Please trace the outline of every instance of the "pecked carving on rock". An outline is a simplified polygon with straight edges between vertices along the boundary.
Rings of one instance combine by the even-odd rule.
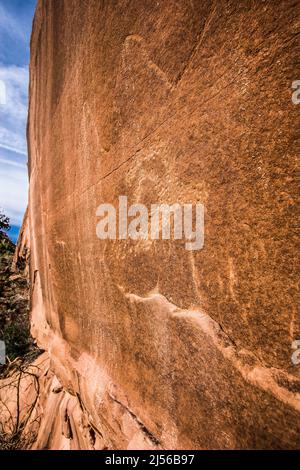
[[[290,84],[295,78],[299,53],[299,5],[292,1],[218,2],[208,1],[140,2],[38,1],[31,43],[29,135],[30,198],[29,207],[32,291],[32,333],[50,358],[52,372],[73,400],[62,420],[65,437],[81,433],[75,409],[84,410],[86,425],[92,429],[90,437],[98,448],[238,449],[255,448],[298,448],[300,443],[300,370],[291,363],[291,343],[300,336],[299,317],[296,312],[297,279],[294,224],[296,196],[295,165],[299,143],[295,124],[300,114],[291,101]],[[96,208],[102,203],[118,204],[118,195],[126,195],[131,203],[200,203],[205,205],[205,242],[203,250],[188,252],[181,240],[99,240],[96,235]],[[45,426],[43,438],[37,448],[43,447],[48,434],[59,431]],[[77,438],[75,447],[88,447],[86,438]],[[59,439],[49,440],[51,449],[63,446]]]

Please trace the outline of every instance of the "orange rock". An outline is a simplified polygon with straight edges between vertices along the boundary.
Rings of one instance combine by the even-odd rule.
[[[49,395],[49,415],[59,414],[61,423],[68,407],[68,430],[61,441],[61,426],[43,426],[36,447],[66,448],[86,448],[97,438],[96,448],[239,449],[259,448],[294,449],[300,446],[300,369],[291,363],[291,343],[300,337],[300,327],[296,309],[298,275],[294,256],[296,248],[295,221],[297,191],[295,168],[298,151],[299,109],[292,103],[290,84],[296,77],[299,54],[299,3],[290,0],[242,2],[229,1],[105,2],[75,0],[71,2],[38,1],[31,42],[29,135],[30,165],[30,197],[29,206],[32,292],[32,332],[51,358],[51,369],[67,392]],[[205,205],[205,244],[201,251],[187,252],[180,240],[99,240],[96,235],[96,207],[103,202],[117,206],[119,195],[127,195],[130,203],[200,203]],[[83,427],[73,424],[85,410]]]

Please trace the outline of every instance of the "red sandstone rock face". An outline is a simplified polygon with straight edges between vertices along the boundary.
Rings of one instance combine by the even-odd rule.
[[[29,276],[29,267],[30,245],[30,229],[29,224],[28,209],[26,209],[19,235],[14,255],[13,259],[12,268],[14,270],[18,270],[19,265],[23,263],[25,267],[25,273],[26,277]]]
[[[291,82],[299,77],[299,1],[162,1],[101,2],[94,0],[45,0],[38,3],[31,44],[30,114],[28,130],[30,154],[30,205],[32,296],[32,331],[51,358],[52,368],[62,384],[78,398],[101,441],[98,448],[238,449],[243,448],[297,448],[300,444],[300,390],[299,369],[291,363],[291,342],[300,337],[300,325],[296,310],[297,281],[295,220],[297,188],[295,177],[296,156],[299,149],[299,110],[291,101]],[[182,241],[103,241],[96,238],[96,207],[103,202],[117,205],[119,195],[127,195],[130,203],[202,203],[205,207],[205,245],[201,251],[187,252]]]

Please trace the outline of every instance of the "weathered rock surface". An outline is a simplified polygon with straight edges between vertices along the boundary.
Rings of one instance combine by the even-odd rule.
[[[239,449],[244,448],[297,448],[300,444],[300,370],[291,363],[291,342],[300,337],[300,321],[297,313],[298,277],[296,261],[296,157],[299,151],[299,110],[291,101],[291,82],[299,77],[299,2],[293,0],[241,1],[118,1],[46,0],[38,2],[31,44],[30,112],[28,129],[30,156],[30,202],[29,206],[32,292],[32,333],[51,358],[51,369],[63,387],[73,395],[71,407],[81,406],[85,410],[89,425],[101,439],[97,448]],[[201,251],[188,252],[181,241],[103,241],[96,238],[96,207],[103,202],[117,205],[119,195],[127,195],[131,204],[202,202],[205,206],[205,245]],[[42,446],[59,430],[45,426]],[[64,446],[55,438],[50,448]],[[87,441],[79,437],[76,442],[83,448]],[[72,411],[68,423],[72,434]],[[49,414],[57,413],[51,404]]]
[[[77,398],[73,396],[61,387],[56,376],[51,369],[48,354],[44,353],[30,364],[25,364],[20,361],[15,361],[8,368],[7,376],[0,379],[0,411],[1,415],[0,430],[0,446],[1,450],[23,449],[55,449],[70,450],[82,448],[92,450],[103,447],[100,438],[89,424],[88,417]]]
[[[12,270],[17,272],[21,271],[23,275],[29,279],[30,252],[30,229],[29,224],[28,209],[26,209],[24,216],[17,243],[13,258],[12,266]]]

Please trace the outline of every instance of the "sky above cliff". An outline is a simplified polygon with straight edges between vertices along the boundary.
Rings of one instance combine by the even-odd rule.
[[[0,0],[0,206],[11,219],[12,229],[10,236],[15,241],[27,203],[27,154],[26,131],[28,92],[28,81],[29,47],[31,30],[36,0]]]

